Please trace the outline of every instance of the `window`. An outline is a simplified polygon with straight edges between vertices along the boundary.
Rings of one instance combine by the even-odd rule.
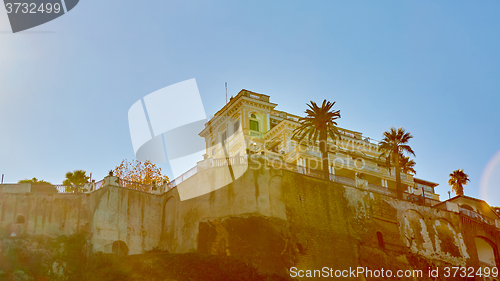
[[[383,179],[382,178],[381,183],[383,187],[388,187],[387,182],[387,180]]]
[[[223,142],[225,142],[227,139],[227,131],[224,131],[221,136]]]
[[[464,204],[460,205],[461,208],[466,209],[471,211],[475,211],[472,207],[466,204]]]
[[[239,126],[240,126],[239,120],[237,120],[233,125],[233,134],[235,133],[239,130]]]
[[[250,120],[250,130],[255,131],[259,131],[259,122],[255,120]]]
[[[251,118],[257,118],[255,114],[251,114]]]

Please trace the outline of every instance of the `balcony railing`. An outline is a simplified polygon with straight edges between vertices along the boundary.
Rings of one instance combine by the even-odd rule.
[[[249,131],[249,136],[254,137],[262,137],[263,135],[262,133],[254,131]]]
[[[345,185],[354,187],[358,187],[355,179],[332,174],[328,174],[328,176],[322,171],[292,164],[283,160],[283,155],[265,150],[265,154],[256,154],[249,157],[264,158],[266,161],[267,165],[276,169],[281,169],[310,176],[315,178],[322,179],[326,178],[330,181]],[[226,158],[208,159],[198,162],[197,165],[168,184],[168,188],[170,189],[199,172],[211,168],[227,166],[228,162],[232,165],[239,165],[252,163],[250,162],[248,154],[243,156],[231,157],[227,159]],[[366,185],[360,185],[373,192],[393,197],[397,197],[397,191],[371,183],[367,183]],[[420,196],[403,192],[403,199],[405,200],[433,206],[441,201],[428,198],[424,199]]]
[[[101,181],[97,182],[88,183],[83,185],[77,185],[47,184],[43,184],[31,183],[30,193],[62,193],[69,194],[86,192],[98,190],[103,186],[104,182],[102,179]]]
[[[495,220],[470,210],[464,208],[460,208],[460,213],[467,216],[479,221],[496,227],[496,225]]]
[[[141,183],[119,179],[119,186],[123,188],[131,189],[148,192],[151,192],[152,188],[152,185],[143,184]]]
[[[198,166],[195,166],[183,174],[172,181],[168,184],[168,187],[171,188],[179,184],[185,180],[196,174],[198,171]],[[214,160],[216,160],[215,158]]]

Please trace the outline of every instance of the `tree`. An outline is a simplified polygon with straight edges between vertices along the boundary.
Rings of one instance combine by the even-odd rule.
[[[390,130],[383,133],[384,137],[379,146],[379,152],[381,152],[379,158],[384,157],[386,161],[386,165],[390,171],[391,164],[391,160],[395,168],[396,184],[397,198],[402,199],[403,192],[401,187],[400,168],[399,154],[404,155],[404,153],[409,153],[415,156],[415,154],[411,147],[408,145],[408,141],[413,137],[409,132],[405,132],[405,130],[401,127],[397,129],[393,127]]]
[[[35,177],[31,179],[24,179],[17,182],[20,183],[31,183],[43,185],[52,185],[51,183],[43,180],[39,180]]]
[[[401,154],[400,155],[400,166],[403,173],[416,175],[416,171],[413,167],[417,164],[416,163],[413,159],[410,160],[409,156],[405,156]]]
[[[333,140],[340,138],[340,134],[338,130],[336,121],[334,120],[341,118],[340,114],[340,110],[331,110],[335,103],[324,100],[320,108],[316,103],[312,101],[306,105],[310,108],[305,111],[306,116],[299,119],[300,126],[295,129],[292,138],[298,137],[298,141],[299,145],[303,139],[307,137],[308,143],[312,142],[315,143],[319,138],[319,145],[322,161],[322,169],[327,180],[329,177],[329,170],[328,168],[329,164],[327,146],[327,142],[329,137]]]
[[[39,180],[35,177],[31,179],[24,179],[17,182],[20,183],[30,183],[31,185],[31,192],[36,192],[53,193],[57,193],[58,191],[56,187],[49,182],[43,180]]]
[[[82,190],[84,184],[89,183],[89,179],[90,177],[86,175],[86,171],[84,170],[75,170],[72,172],[67,172],[65,176],[67,178],[63,181],[63,185],[66,186],[66,191],[69,192],[78,192]]]
[[[449,174],[450,178],[448,182],[448,183],[452,188],[454,192],[458,195],[464,195],[463,186],[467,184],[467,181],[470,181],[467,174],[464,173],[463,169],[458,169]]]
[[[122,179],[131,182],[138,183],[140,184],[130,184],[126,186],[129,188],[145,191],[150,191],[149,187],[154,183],[161,186],[164,182],[170,181],[168,177],[161,174],[161,168],[158,167],[149,160],[143,163],[137,160],[134,160],[130,162],[124,159],[120,165],[116,167],[113,171],[114,175]]]

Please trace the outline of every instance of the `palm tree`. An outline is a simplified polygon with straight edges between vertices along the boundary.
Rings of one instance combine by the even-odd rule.
[[[467,184],[467,181],[470,181],[467,174],[464,173],[463,169],[458,169],[449,174],[450,178],[448,182],[448,184],[453,187],[452,188],[457,195],[462,195],[464,194],[463,190],[463,186]]]
[[[86,176],[86,171],[82,170],[74,170],[76,171],[66,173],[66,178],[63,182],[63,185],[66,186],[66,190],[67,192],[74,191],[78,192],[81,188],[82,185],[89,182],[89,176]]]
[[[306,116],[299,119],[300,126],[293,131],[294,133],[292,138],[298,137],[298,141],[299,145],[303,139],[307,137],[308,141],[314,143],[319,139],[319,145],[322,161],[322,168],[325,174],[327,180],[329,177],[329,170],[328,168],[329,164],[327,148],[327,141],[329,137],[333,140],[340,138],[340,134],[337,128],[337,124],[335,120],[341,118],[340,114],[340,110],[331,110],[335,103],[324,100],[320,108],[316,103],[312,101],[306,105],[310,108],[305,111]]]
[[[400,166],[403,173],[416,175],[416,171],[413,167],[417,164],[416,163],[413,159],[410,160],[409,156],[405,156],[401,154],[400,155]]]
[[[401,127],[397,129],[393,127],[390,130],[383,133],[384,137],[380,143],[379,150],[381,153],[379,158],[384,157],[386,160],[386,164],[390,172],[391,163],[391,159],[395,168],[396,184],[397,197],[402,199],[402,194],[400,174],[400,163],[399,154],[403,155],[405,153],[409,153],[415,156],[415,154],[411,147],[408,145],[408,141],[413,137],[409,132],[405,132],[405,130]]]

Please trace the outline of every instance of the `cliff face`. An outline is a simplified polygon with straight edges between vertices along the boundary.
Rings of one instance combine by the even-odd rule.
[[[0,229],[5,238],[15,236],[19,238],[37,235],[56,237],[86,230],[89,234],[88,243],[93,252],[139,254],[152,249],[166,250],[172,253],[196,252],[209,255],[231,256],[256,264],[261,272],[287,274],[292,270],[321,270],[325,267],[334,270],[345,270],[360,267],[376,270],[423,270],[422,279],[431,280],[427,270],[448,266],[478,267],[499,264],[498,246],[500,242],[499,229],[456,213],[416,204],[360,189],[321,180],[296,173],[254,165],[235,181],[213,192],[181,202],[175,188],[159,196],[109,185],[89,194],[70,195],[66,194],[4,194],[0,200]],[[212,184],[206,174],[198,174],[180,183],[185,189]],[[438,279],[446,279],[442,273]]]

